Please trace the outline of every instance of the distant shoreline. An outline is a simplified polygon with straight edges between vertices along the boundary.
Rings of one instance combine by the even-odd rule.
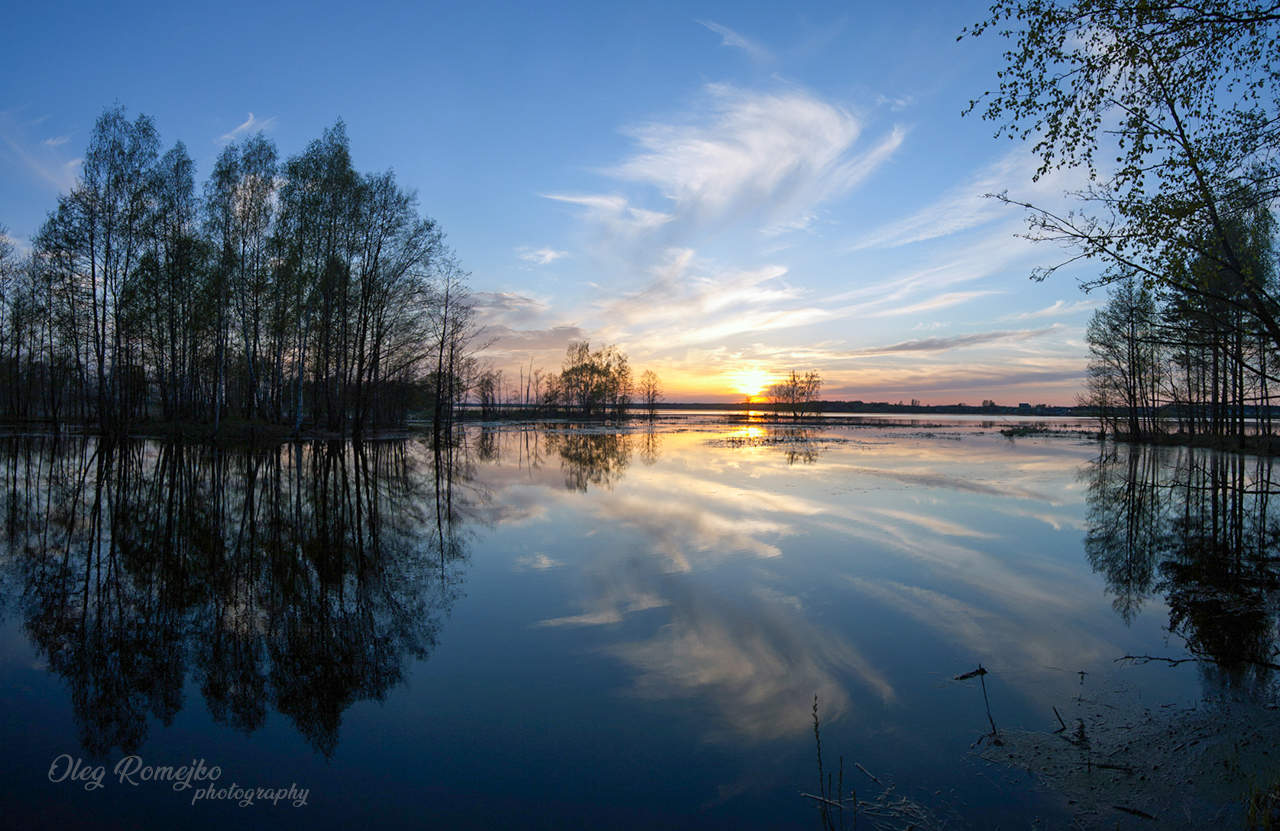
[[[1011,408],[904,407],[878,411],[828,410],[795,418],[787,413],[761,409],[703,404],[668,404],[657,408],[655,422],[665,424],[708,417],[727,425],[757,425],[786,428],[874,428],[941,429],[962,426],[993,428],[1006,438],[1070,437],[1124,444],[1197,448],[1269,456],[1280,455],[1280,436],[1267,435],[1225,436],[1171,432],[1132,437],[1128,434],[1109,432],[1104,436],[1096,429],[1082,429],[1053,424],[1051,420],[1092,419],[1097,415],[1085,413],[1042,414]],[[289,426],[225,421],[215,434],[208,424],[151,422],[138,424],[117,439],[174,441],[197,444],[267,446],[300,442],[335,441],[379,442],[428,437],[433,433],[430,418],[367,432],[359,436],[311,427],[295,431]],[[604,427],[631,430],[651,421],[644,411],[633,410],[622,418],[584,417],[514,409],[483,418],[464,411],[453,426],[508,427],[523,424],[570,428]],[[72,424],[37,421],[0,421],[0,437],[102,437],[93,424]],[[968,416],[965,423],[921,420],[916,416]]]

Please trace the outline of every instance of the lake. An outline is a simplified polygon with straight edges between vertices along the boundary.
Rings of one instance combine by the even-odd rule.
[[[1240,822],[1250,791],[1275,780],[1278,509],[1268,503],[1280,485],[1268,459],[1190,449],[1102,445],[1079,433],[1005,437],[998,423],[937,419],[925,423],[794,426],[691,415],[624,427],[545,424],[471,425],[442,453],[417,436],[376,442],[303,442],[256,450],[138,440],[113,445],[78,437],[12,436],[0,441],[4,542],[0,552],[0,811],[12,827],[396,827],[821,828],[824,804],[832,822],[896,828],[1086,825],[1148,827]]]

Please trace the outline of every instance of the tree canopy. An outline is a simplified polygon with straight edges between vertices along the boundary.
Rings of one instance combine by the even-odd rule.
[[[1041,280],[1065,264],[1086,257],[1107,266],[1096,284],[1132,276],[1239,304],[1263,326],[1273,343],[1280,345],[1276,295],[1235,231],[1275,204],[1280,184],[1280,4],[1245,0],[995,0],[987,18],[966,29],[961,37],[996,33],[1010,41],[997,88],[970,102],[968,109],[998,124],[996,135],[1029,142],[1040,163],[1037,177],[1064,167],[1082,168],[1089,174],[1075,210],[1065,213],[1000,196],[1029,210],[1029,238],[1064,244],[1073,254],[1064,262],[1036,270],[1032,276]],[[1223,280],[1240,291],[1219,292]],[[1219,285],[1202,279],[1212,272]]]
[[[470,364],[466,352],[472,320],[463,278],[436,222],[419,214],[415,195],[401,188],[391,172],[362,174],[354,168],[344,125],[340,120],[298,154],[281,162],[275,145],[262,134],[226,144],[199,194],[192,161],[181,141],[162,154],[156,127],[144,114],[130,120],[119,106],[107,109],[94,126],[77,183],[63,196],[34,240],[31,258],[17,280],[8,249],[0,249],[0,407],[9,418],[68,419],[97,424],[105,432],[124,432],[140,420],[210,423],[216,433],[223,418],[357,433],[404,420],[410,406],[426,407],[434,396],[436,423],[465,395]]]

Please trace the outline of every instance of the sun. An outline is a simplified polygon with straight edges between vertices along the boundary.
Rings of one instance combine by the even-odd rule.
[[[772,374],[757,368],[748,368],[730,374],[729,379],[736,392],[753,399],[757,398],[772,381]]]

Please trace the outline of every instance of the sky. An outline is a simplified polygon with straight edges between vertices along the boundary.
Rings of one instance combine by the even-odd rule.
[[[224,144],[263,131],[287,158],[341,117],[346,124],[358,170],[394,170],[400,185],[417,192],[421,211],[438,221],[471,280],[488,344],[484,357],[514,387],[521,366],[558,371],[570,341],[619,345],[636,373],[653,369],[670,401],[738,401],[791,370],[820,372],[827,400],[1074,404],[1085,374],[1084,327],[1101,298],[1078,287],[1097,267],[1077,264],[1040,283],[1029,280],[1032,268],[1063,261],[1066,251],[1022,240],[1023,214],[983,194],[998,192],[1050,207],[1083,182],[1072,170],[1032,181],[1038,163],[1024,143],[994,137],[995,125],[961,111],[995,83],[1005,43],[996,37],[956,40],[965,25],[981,20],[988,1],[945,3],[619,3],[191,4],[24,3],[5,10],[5,49],[0,52],[0,220],[21,251],[74,179],[95,118],[114,102],[155,119],[164,147],[183,140],[203,181]]]

